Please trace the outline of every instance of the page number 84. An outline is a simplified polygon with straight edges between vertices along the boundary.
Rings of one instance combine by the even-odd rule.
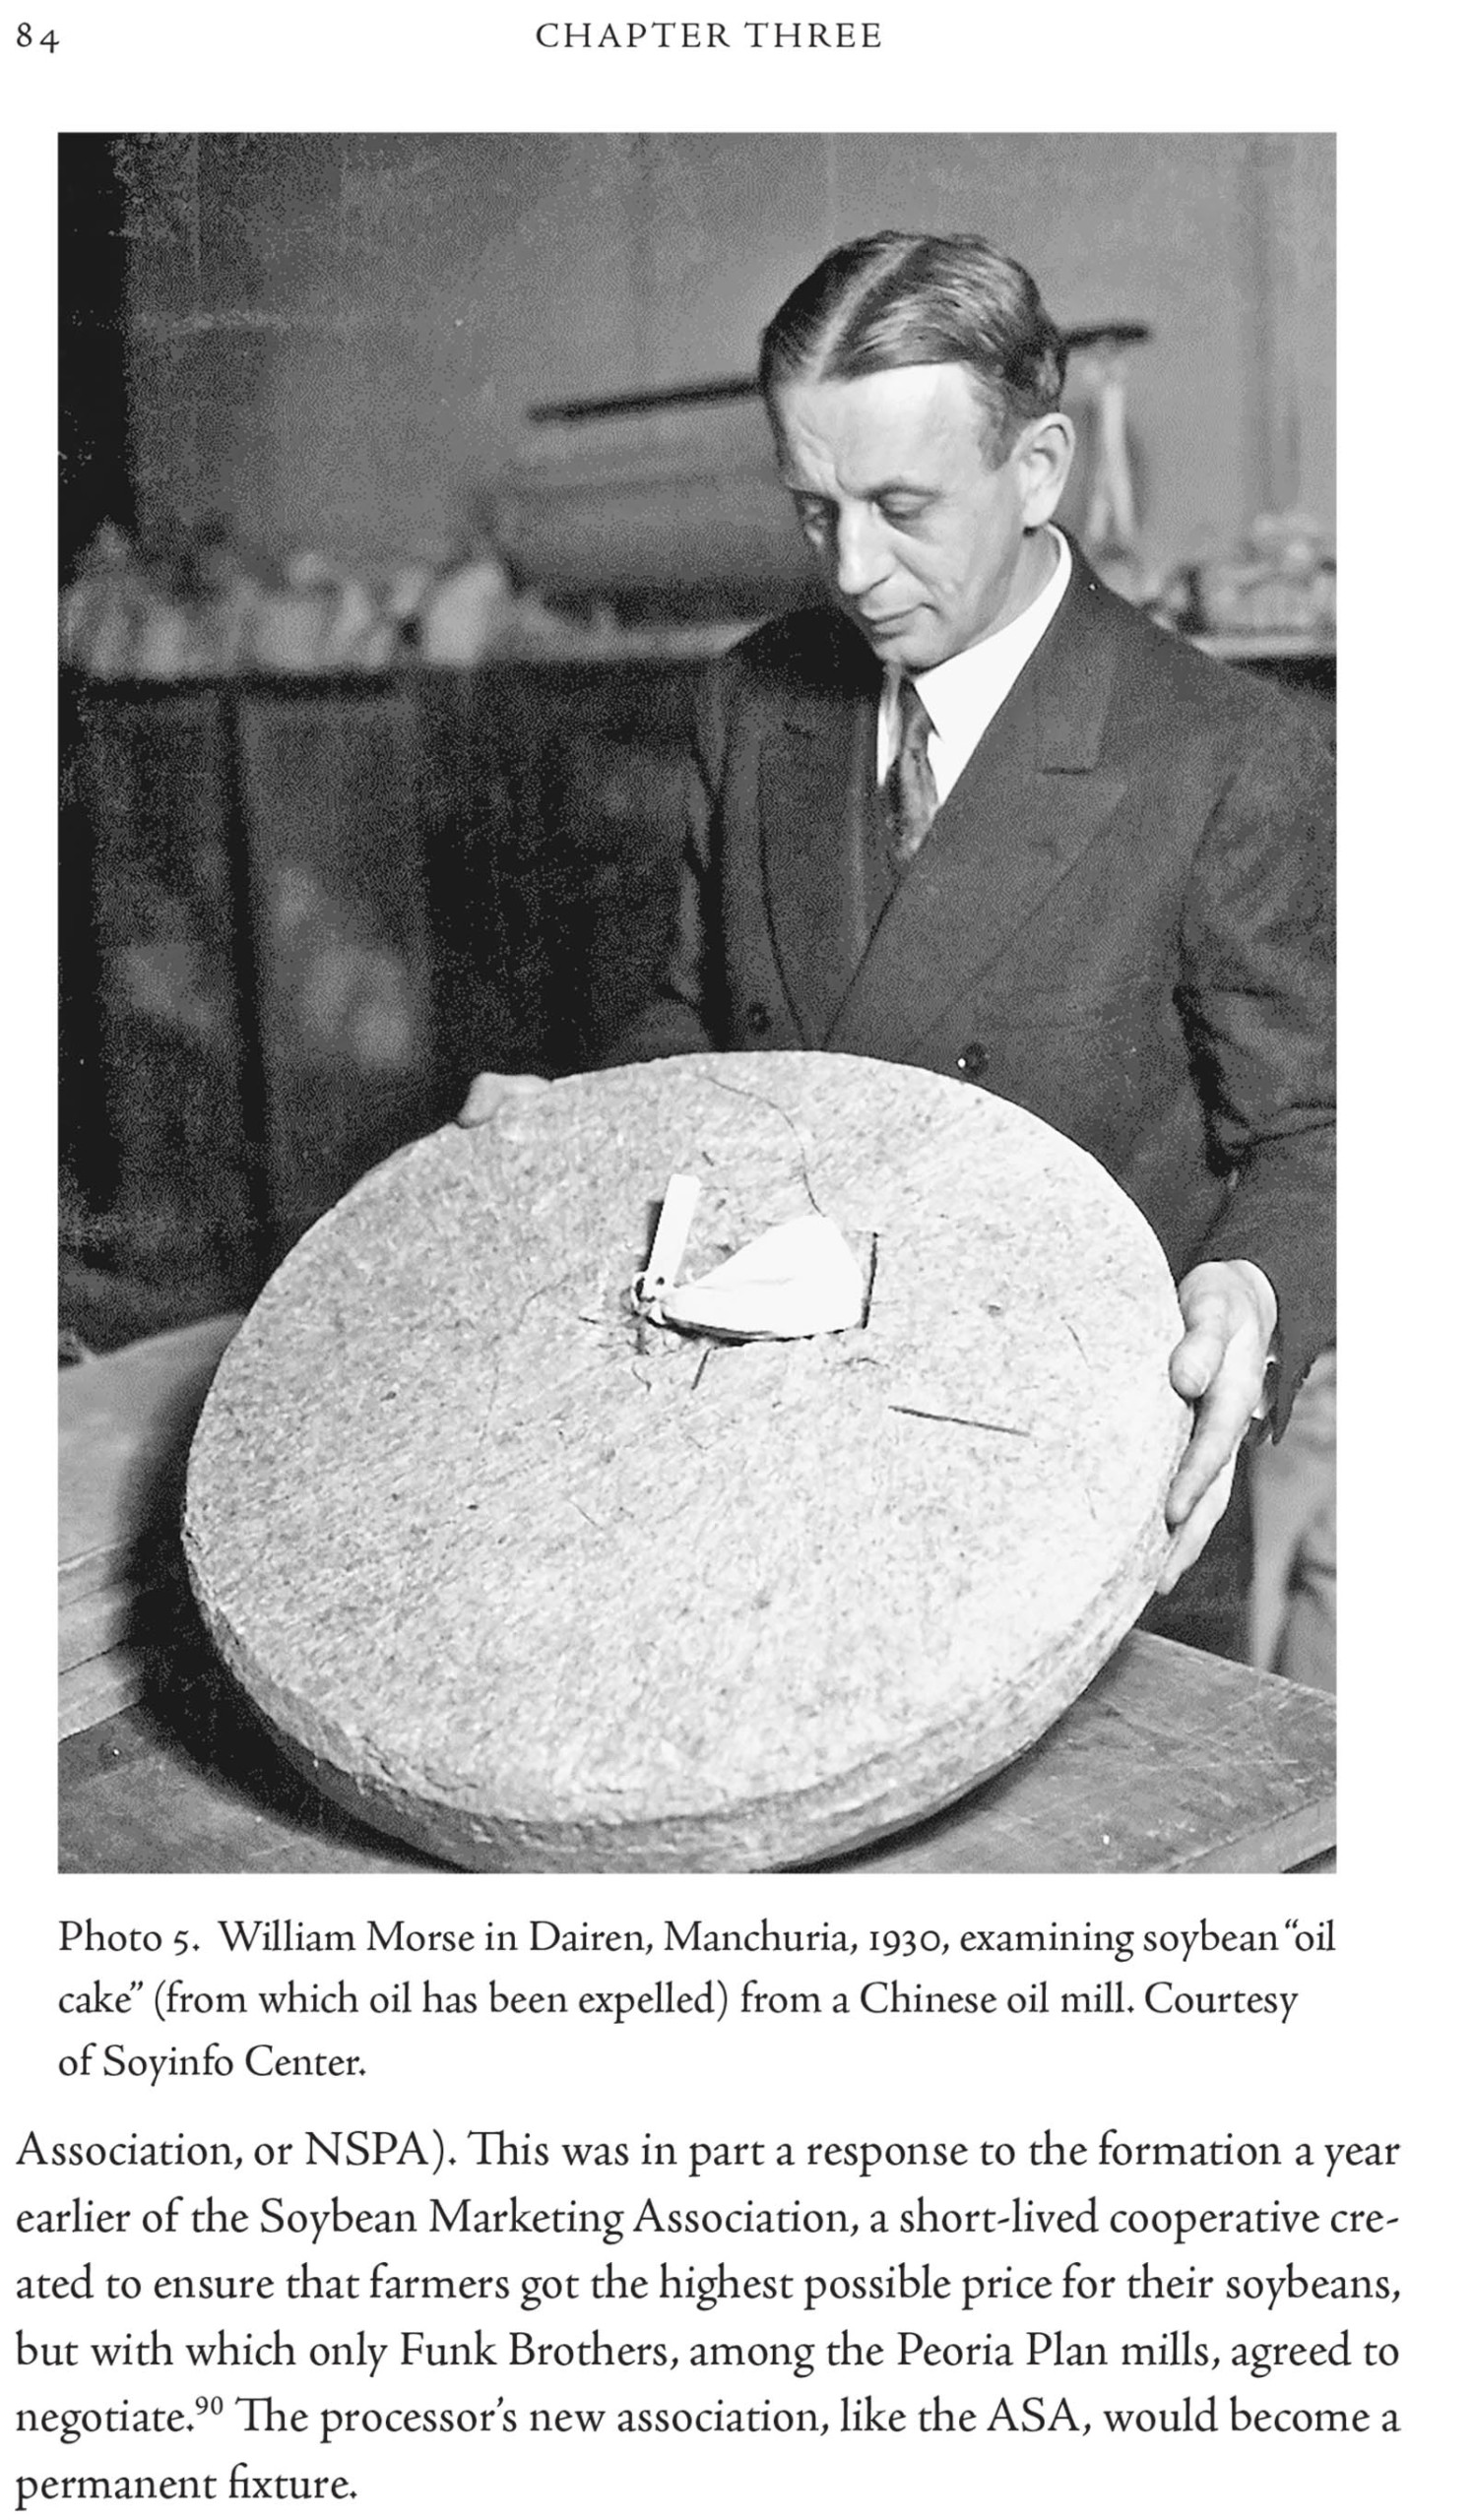
[[[30,23],[23,22],[18,25],[16,34],[16,46],[23,49],[35,47],[46,49],[54,53],[59,43],[59,38],[53,30],[37,36],[33,34]]]

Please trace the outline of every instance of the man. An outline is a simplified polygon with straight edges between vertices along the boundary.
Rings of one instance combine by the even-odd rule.
[[[1331,1203],[1329,767],[1316,736],[1276,693],[1210,662],[1114,598],[1051,523],[1072,460],[1061,343],[1027,273],[977,237],[882,233],[837,249],[794,291],[764,333],[759,372],[783,475],[833,600],[766,625],[712,674],[698,726],[684,884],[663,990],[616,1054],[654,1057],[698,1047],[821,1048],[894,1058],[978,1082],[1033,1109],[1099,1157],[1154,1223],[1179,1278],[1185,1332],[1169,1368],[1196,1422],[1166,1509],[1176,1536],[1162,1590],[1195,1573],[1165,1626],[1222,1652],[1242,1651],[1249,1517],[1241,1495],[1207,1559],[1195,1563],[1231,1503],[1237,1455],[1257,1413],[1283,1423],[1297,1382],[1330,1337]],[[476,1117],[492,1085],[479,1080],[465,1116]]]

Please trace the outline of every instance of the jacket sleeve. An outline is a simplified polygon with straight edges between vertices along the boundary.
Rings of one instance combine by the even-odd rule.
[[[720,665],[705,674],[696,704],[686,762],[685,835],[675,899],[655,992],[607,1048],[601,1063],[609,1067],[718,1047],[722,1025],[722,957],[716,836],[723,742],[725,673]]]
[[[1232,1186],[1198,1258],[1248,1258],[1262,1268],[1276,1291],[1281,1376],[1275,1425],[1281,1429],[1297,1387],[1316,1354],[1333,1341],[1335,1185],[1333,771],[1314,730],[1285,712],[1258,740],[1220,794],[1195,855],[1182,932],[1183,1005],[1202,1102]]]

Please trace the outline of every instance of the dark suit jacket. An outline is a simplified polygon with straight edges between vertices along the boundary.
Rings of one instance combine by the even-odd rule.
[[[1276,689],[1213,663],[1104,590],[1078,552],[1066,598],[872,929],[866,912],[866,833],[873,811],[878,667],[840,614],[808,609],[769,623],[723,660],[709,679],[696,739],[687,863],[664,990],[616,1053],[650,1057],[694,1048],[818,1048],[890,1058],[972,1080],[1030,1108],[1094,1154],[1144,1209],[1177,1275],[1206,1256],[1256,1260],[1280,1301],[1281,1419],[1300,1377],[1332,1335],[1333,1166],[1330,762],[1314,728]]]

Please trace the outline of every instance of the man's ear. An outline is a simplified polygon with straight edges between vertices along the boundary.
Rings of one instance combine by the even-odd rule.
[[[1026,426],[1014,450],[1014,462],[1018,466],[1024,526],[1030,529],[1040,527],[1052,517],[1065,487],[1075,450],[1075,431],[1072,422],[1061,410],[1048,413]]]

